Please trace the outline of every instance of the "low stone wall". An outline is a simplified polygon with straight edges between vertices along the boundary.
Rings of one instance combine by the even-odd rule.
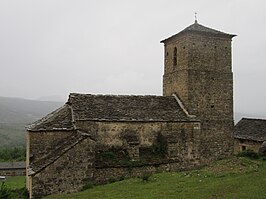
[[[177,161],[177,162],[169,160],[169,162],[162,163],[158,164],[151,164],[131,166],[109,167],[95,168],[93,176],[93,183],[98,184],[104,184],[121,180],[132,177],[140,177],[148,173],[149,174],[159,173],[166,172],[175,172],[185,170],[187,170],[200,167],[201,166],[199,163],[187,162],[181,162]]]
[[[19,168],[17,169],[0,169],[0,175],[3,176],[25,176],[26,174],[26,170],[24,167],[23,169]]]
[[[21,176],[26,175],[26,166],[25,162],[1,162],[0,165],[0,175],[3,176]]]
[[[234,153],[237,154],[237,153],[248,149],[253,150],[253,151],[258,153],[259,150],[263,142],[261,141],[256,141],[240,139],[235,138],[234,141]]]
[[[32,186],[33,193],[32,198],[40,198],[46,195],[58,193],[66,193],[77,192],[81,190],[87,183],[91,183],[99,185],[122,180],[126,178],[135,177],[140,177],[149,174],[187,170],[200,167],[200,163],[193,161],[183,161],[167,159],[160,163],[145,163],[143,164],[139,162],[131,165],[109,166],[104,166],[92,167],[84,162],[76,164],[66,157],[62,157],[62,159],[57,160],[54,164],[44,169],[44,172],[38,173],[37,175],[31,176],[32,182]],[[67,167],[74,164],[75,165],[74,169],[70,172]],[[70,155],[72,156],[78,153],[71,153],[66,156]],[[59,165],[64,165],[64,167],[61,167],[58,171]],[[78,147],[72,152],[77,152]],[[79,167],[82,166],[83,168]]]

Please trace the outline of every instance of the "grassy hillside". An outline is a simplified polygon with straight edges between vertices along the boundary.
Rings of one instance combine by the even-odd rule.
[[[50,102],[40,101],[28,100],[16,98],[12,98],[0,97],[0,147],[12,147],[16,146],[17,147],[25,145],[25,125],[26,125],[42,117],[51,112],[59,107],[64,103],[60,102]]]
[[[203,169],[186,172],[172,173],[167,173],[155,174],[150,177],[148,181],[144,181],[140,178],[127,179],[122,181],[100,186],[96,186],[90,189],[78,193],[59,195],[52,195],[45,198],[47,199],[70,199],[74,198],[85,199],[89,198],[100,199],[123,199],[127,198],[148,199],[169,199],[174,198],[187,199],[233,199],[231,198],[240,199],[266,199],[266,161],[260,160],[255,161],[245,158],[232,158],[230,159],[221,160]]]
[[[133,178],[105,185],[95,186],[90,189],[78,193],[46,196],[45,199],[77,199],[75,198],[84,199],[90,198],[97,199],[123,199],[127,198],[146,199],[210,199],[266,199],[266,160],[253,160],[246,158],[238,158],[234,157],[232,158],[218,161],[209,166],[202,169],[183,172],[154,174],[150,177],[148,181],[144,181],[140,178]],[[8,188],[13,189],[22,189],[25,185],[25,177],[9,177],[5,183]]]

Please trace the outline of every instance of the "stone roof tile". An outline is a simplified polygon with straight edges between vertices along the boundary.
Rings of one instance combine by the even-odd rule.
[[[195,118],[189,117],[180,106],[174,96],[156,96],[116,95],[101,95],[83,94],[71,93],[68,101],[65,105],[41,119],[33,123],[25,128],[29,131],[54,131],[75,130],[73,122],[78,121],[199,121]]]
[[[225,33],[211,28],[206,27],[200,24],[195,21],[195,23],[189,26],[183,30],[176,34],[168,38],[161,41],[161,43],[164,43],[184,33],[189,32],[194,32],[204,34],[209,34],[217,36],[226,37],[232,38],[233,37],[237,35]]]
[[[266,141],[266,120],[264,119],[256,119],[246,118],[242,118],[236,125],[234,131],[234,136],[235,138],[251,140],[258,141]]]
[[[69,97],[68,104],[72,107],[73,111],[74,120],[90,120],[129,121],[184,121],[191,120],[184,112],[180,107],[175,98],[171,96],[167,97],[163,96],[148,96],[112,95],[102,95],[80,94],[72,93]]]
[[[49,114],[43,118],[31,124],[26,127],[26,130],[31,131],[56,131],[69,130],[73,130],[74,128],[73,124],[72,123],[72,117],[71,110],[69,106],[69,105],[66,104],[61,107],[53,112]]]

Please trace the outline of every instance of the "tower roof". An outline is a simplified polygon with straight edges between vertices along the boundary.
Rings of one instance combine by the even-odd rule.
[[[195,22],[195,23],[185,28],[185,29],[174,35],[161,41],[161,43],[164,43],[176,37],[185,33],[191,32],[201,34],[205,34],[214,36],[223,37],[233,38],[233,37],[237,35],[225,33],[211,28],[209,28],[198,23],[196,19]]]

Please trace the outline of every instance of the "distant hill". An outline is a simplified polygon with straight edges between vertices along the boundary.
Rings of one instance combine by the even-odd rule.
[[[65,103],[63,102],[41,101],[29,100],[17,98],[0,97],[0,147],[25,146],[25,125],[26,125],[41,118],[59,107]]]
[[[35,99],[35,100],[40,101],[50,101],[57,102],[66,101],[65,97],[58,95],[51,95],[47,96],[42,96]]]

